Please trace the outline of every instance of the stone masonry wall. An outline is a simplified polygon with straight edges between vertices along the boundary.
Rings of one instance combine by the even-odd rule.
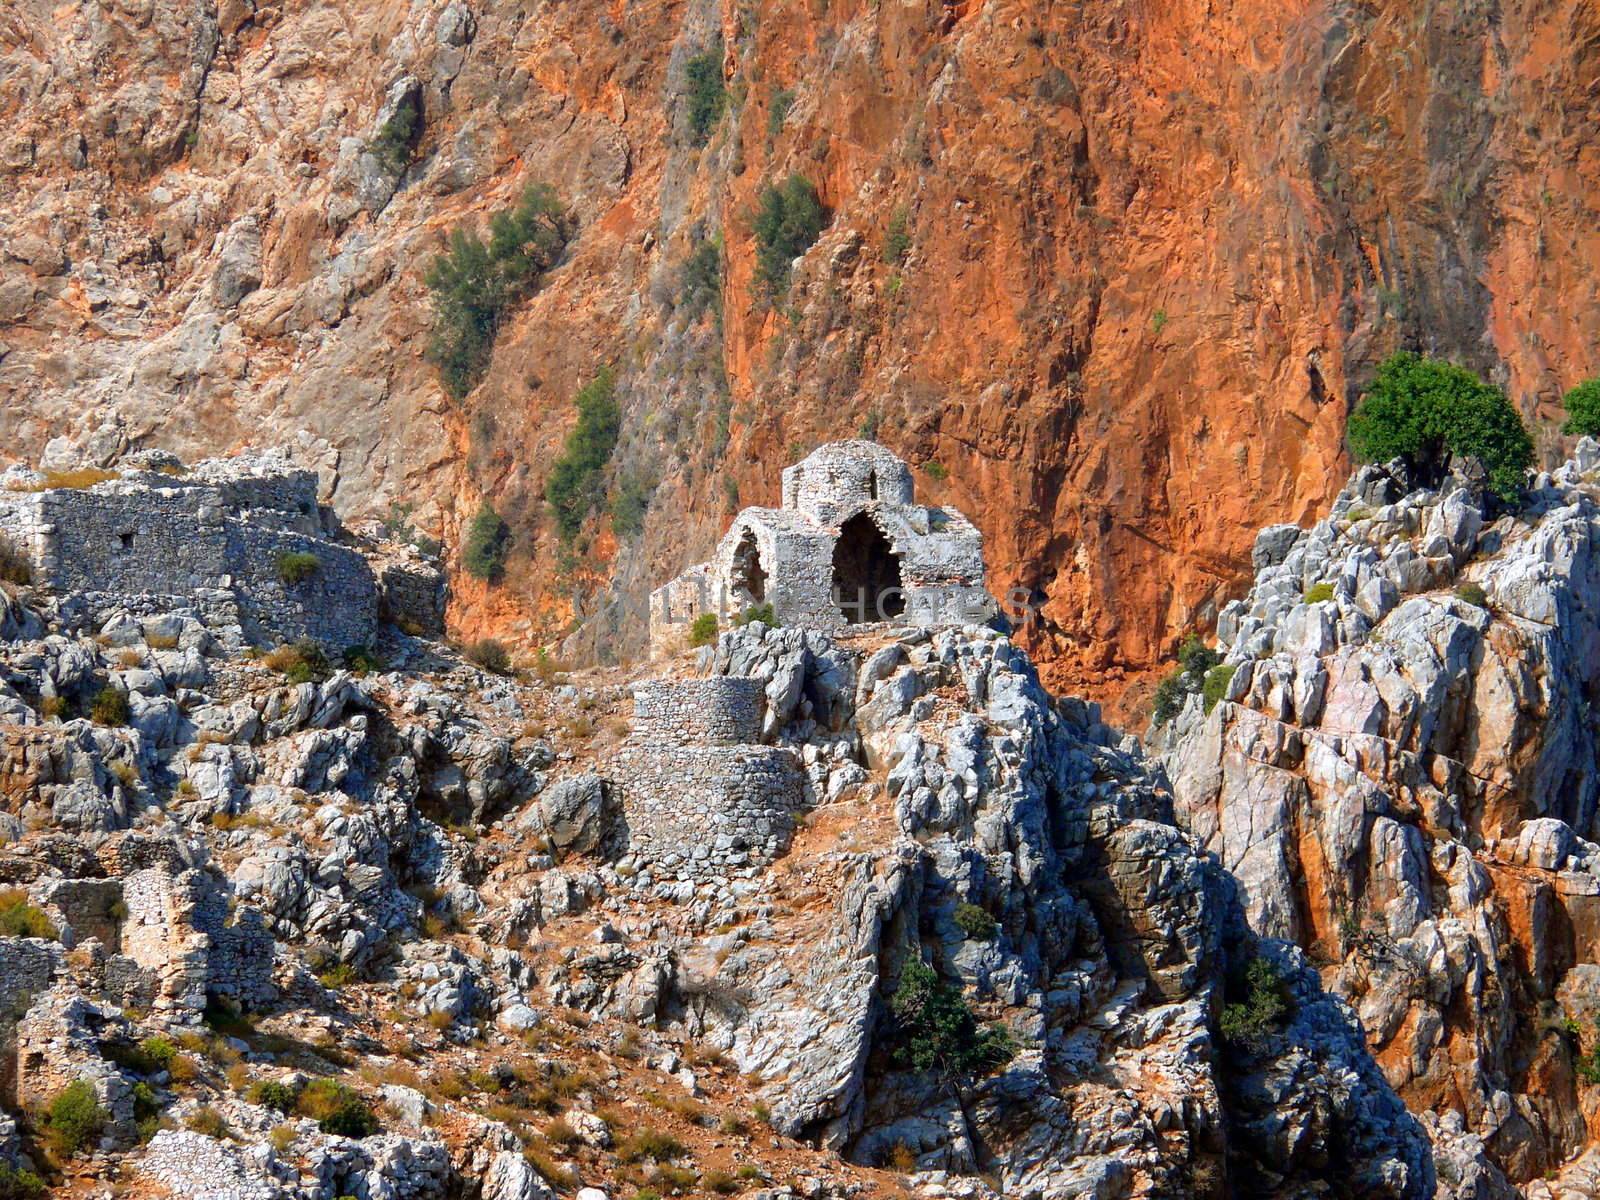
[[[246,636],[263,644],[311,638],[338,649],[369,642],[376,630],[378,595],[373,573],[362,554],[320,536],[313,474],[296,472],[281,479],[247,478],[220,485],[111,483],[89,488],[0,495],[0,529],[33,559],[38,583],[60,593],[82,593],[98,610],[157,597],[170,607],[189,606],[218,592],[230,594]],[[279,577],[278,558],[286,552],[310,552],[318,558],[319,570],[301,583],[285,584]],[[226,611],[213,602],[204,605],[205,612]]]
[[[619,797],[626,824],[628,851],[659,872],[685,880],[719,876],[769,863],[787,851],[794,831],[794,814],[803,806],[804,782],[800,765],[790,750],[760,746],[652,746],[631,742],[606,771],[614,795]]]
[[[723,677],[679,681],[650,681],[634,688],[635,711],[631,728],[633,741],[646,746],[733,746],[760,742],[764,694],[759,680]]]

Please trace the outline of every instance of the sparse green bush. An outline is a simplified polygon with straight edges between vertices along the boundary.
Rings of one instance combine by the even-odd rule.
[[[1467,581],[1458,586],[1455,592],[1456,597],[1466,603],[1485,609],[1489,608],[1489,601],[1483,586],[1473,581]]]
[[[1574,1055],[1574,1070],[1580,1081],[1589,1086],[1600,1086],[1600,1021],[1596,1021],[1596,1041],[1587,1054],[1579,1053]],[[1574,1023],[1571,1033],[1574,1038],[1579,1035]]]
[[[384,663],[382,658],[374,647],[363,645],[353,645],[345,648],[340,657],[344,668],[359,676],[383,669]]]
[[[896,207],[885,230],[882,247],[882,257],[886,263],[897,266],[903,263],[910,250],[912,243],[908,228],[909,218],[909,210],[904,204]]]
[[[57,940],[59,932],[43,911],[29,903],[27,892],[17,888],[0,889],[0,936]]]
[[[622,538],[632,538],[642,532],[645,518],[654,488],[654,483],[643,475],[629,472],[619,478],[608,505],[613,533]]]
[[[957,989],[940,980],[932,968],[912,957],[904,965],[898,987],[890,999],[890,1009],[895,1023],[893,1056],[898,1065],[920,1071],[936,1070],[957,1087],[965,1080],[1000,1069],[1014,1056],[1017,1047],[1009,1032],[1001,1024],[980,1025]]]
[[[939,462],[931,460],[923,465],[923,469],[929,478],[937,482],[941,482],[948,478],[949,471]]]
[[[691,144],[702,147],[709,139],[710,133],[721,116],[726,105],[727,96],[722,67],[723,53],[720,43],[689,60],[685,68],[686,94]]]
[[[679,267],[676,306],[691,320],[695,319],[709,307],[720,317],[722,305],[723,243],[721,235],[700,241]]]
[[[96,724],[115,727],[126,726],[131,718],[131,713],[127,691],[109,683],[97,692],[91,702],[89,714],[92,721]]]
[[[204,1105],[190,1112],[184,1122],[187,1129],[211,1138],[219,1139],[230,1136],[231,1130],[221,1113],[209,1105]]]
[[[753,621],[759,621],[771,628],[778,628],[780,624],[775,614],[774,605],[770,602],[764,602],[759,604],[746,607],[734,620],[735,626],[743,626]]]
[[[268,668],[280,672],[288,682],[297,684],[324,681],[331,673],[331,665],[321,645],[313,639],[302,639],[294,643],[279,646],[265,656],[262,661]]]
[[[718,633],[718,619],[716,613],[706,612],[697,616],[691,625],[689,633],[689,643],[692,648],[707,645],[715,641]]]
[[[1304,591],[1302,599],[1305,604],[1315,604],[1329,601],[1333,598],[1334,592],[1333,584],[1327,582],[1319,582]]]
[[[1225,695],[1236,671],[1236,664],[1222,663],[1213,667],[1205,674],[1202,689],[1204,711],[1208,714]]]
[[[782,89],[773,93],[769,102],[766,120],[766,134],[769,142],[775,139],[781,131],[794,100],[794,92],[790,89]]]
[[[1373,384],[1347,423],[1351,454],[1362,462],[1383,462],[1399,457],[1430,478],[1440,477],[1452,453],[1475,457],[1484,465],[1492,490],[1508,503],[1519,495],[1525,472],[1533,463],[1533,442],[1517,411],[1504,394],[1462,367],[1400,351],[1382,363]]]
[[[533,184],[526,189],[516,207],[494,215],[487,245],[474,230],[460,226],[452,233],[448,251],[436,257],[423,279],[433,296],[433,330],[427,356],[438,368],[449,395],[459,400],[472,390],[487,368],[504,311],[524,297],[559,259],[572,229],[570,218],[549,185]]]
[[[497,582],[503,575],[505,561],[511,540],[511,531],[499,514],[488,501],[484,500],[470,524],[462,555],[463,568],[472,576],[490,582]]]
[[[626,1162],[632,1163],[648,1159],[658,1162],[666,1162],[684,1155],[687,1151],[682,1142],[671,1135],[646,1127],[634,1133],[618,1147],[618,1155]]]
[[[358,976],[355,967],[348,963],[337,963],[319,972],[318,981],[326,988],[333,990],[337,990],[355,982]]]
[[[45,1121],[47,1135],[54,1149],[63,1157],[72,1157],[99,1133],[107,1117],[106,1111],[99,1105],[94,1088],[90,1082],[80,1079],[70,1084],[54,1097],[46,1112]]]
[[[1252,1050],[1260,1050],[1267,1037],[1281,1029],[1290,1012],[1288,995],[1283,980],[1276,967],[1262,956],[1250,959],[1244,971],[1245,999],[1224,1005],[1220,1023],[1222,1035],[1228,1041]]]
[[[313,553],[301,551],[286,551],[279,554],[277,560],[277,574],[282,582],[289,585],[294,585],[308,580],[320,570],[321,564],[320,559]]]
[[[1201,641],[1197,635],[1189,634],[1178,649],[1179,668],[1164,678],[1158,686],[1152,704],[1152,724],[1159,725],[1166,723],[1180,712],[1187,697],[1203,690],[1207,674],[1220,663],[1220,655]]]
[[[291,1085],[275,1080],[266,1080],[255,1083],[249,1092],[249,1099],[254,1103],[286,1115],[295,1111],[299,1097],[299,1090]]]
[[[296,1111],[316,1121],[323,1132],[358,1139],[376,1133],[380,1125],[370,1105],[354,1090],[335,1080],[320,1077],[307,1083],[296,1098]]]
[[[486,670],[499,674],[509,673],[511,666],[510,654],[504,644],[493,638],[484,638],[473,642],[467,649],[466,656],[470,661]]]
[[[414,96],[408,94],[402,99],[367,147],[386,173],[397,176],[402,173],[409,163],[420,116]]]
[[[956,905],[953,916],[955,923],[969,939],[979,941],[991,941],[997,936],[999,929],[998,923],[990,913],[979,905],[968,902],[961,902]]]
[[[615,372],[607,366],[576,394],[574,402],[578,410],[578,422],[566,438],[562,454],[553,465],[546,483],[546,498],[552,509],[562,542],[568,545],[577,537],[587,516],[604,498],[603,471],[615,448],[620,431],[620,411],[615,398]]]
[[[38,1200],[46,1195],[46,1190],[43,1180],[32,1171],[14,1167],[0,1160],[0,1200]]]
[[[760,194],[754,226],[757,242],[757,275],[769,299],[776,299],[788,290],[791,263],[813,245],[826,225],[827,215],[814,186],[802,176],[793,174],[779,186],[768,184]]]

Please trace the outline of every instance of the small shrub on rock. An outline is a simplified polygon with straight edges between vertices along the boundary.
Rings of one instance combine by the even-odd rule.
[[[467,648],[466,657],[476,665],[497,674],[508,674],[511,667],[510,655],[503,643],[493,638],[483,638],[472,643]]]
[[[1205,674],[1202,689],[1204,711],[1208,714],[1225,695],[1236,670],[1236,664],[1224,664],[1213,667]]]
[[[1483,586],[1473,581],[1468,581],[1460,585],[1455,592],[1456,597],[1466,603],[1485,609],[1489,608],[1489,601]]]
[[[320,570],[321,564],[320,559],[313,553],[301,551],[286,551],[279,554],[277,561],[277,572],[281,581],[288,585],[296,585],[310,579]]]
[[[269,653],[263,661],[266,666],[281,673],[288,682],[298,684],[325,680],[331,673],[331,666],[325,652],[319,643],[310,639],[303,639],[292,644],[280,646]]]
[[[734,619],[734,625],[743,626],[753,621],[759,621],[771,628],[780,627],[771,601],[748,607]]]
[[[118,727],[126,726],[132,718],[127,691],[109,683],[92,698],[89,714],[92,721],[98,725]]]
[[[1318,582],[1307,589],[1303,594],[1303,602],[1309,605],[1333,600],[1334,592],[1333,585],[1328,582]]]
[[[107,1113],[99,1104],[94,1088],[88,1081],[79,1079],[70,1084],[54,1097],[45,1116],[46,1131],[52,1147],[63,1157],[73,1157],[99,1133],[107,1118]]]
[[[1228,1041],[1251,1050],[1259,1050],[1269,1036],[1282,1028],[1290,1012],[1289,1001],[1283,979],[1275,966],[1265,958],[1255,957],[1247,964],[1244,974],[1244,999],[1224,1005],[1220,1023],[1222,1035]]]
[[[262,1080],[253,1086],[248,1095],[251,1102],[286,1115],[295,1112],[300,1093],[297,1088],[284,1082],[273,1080]]]
[[[1561,429],[1564,434],[1595,437],[1600,435],[1600,377],[1582,382],[1566,393],[1563,403],[1569,417]]]
[[[215,1109],[207,1104],[191,1112],[185,1120],[185,1127],[192,1131],[214,1139],[219,1139],[229,1136],[231,1131],[224,1117]]]
[[[495,509],[485,499],[470,525],[462,553],[462,567],[472,576],[491,583],[498,581],[503,575],[505,559],[511,542],[511,531]]]
[[[1197,635],[1189,634],[1178,649],[1179,668],[1164,678],[1158,686],[1152,704],[1152,724],[1159,726],[1177,716],[1188,697],[1203,690],[1205,678],[1220,662],[1220,655],[1201,641]]]
[[[693,145],[702,146],[708,141],[710,133],[724,110],[727,96],[722,69],[722,50],[720,44],[689,60],[685,72],[690,136]]]
[[[706,612],[699,615],[690,626],[689,637],[689,646],[696,647],[710,644],[716,640],[718,629],[718,619],[715,613]]]
[[[322,1132],[357,1139],[369,1136],[379,1130],[379,1122],[370,1105],[354,1090],[335,1080],[322,1078],[310,1081],[299,1094],[296,1105],[298,1113],[317,1121]]]
[[[46,1195],[46,1190],[43,1180],[34,1172],[14,1167],[7,1163],[0,1161],[0,1200],[38,1200]]]
[[[546,499],[552,511],[563,546],[570,546],[579,535],[587,515],[605,499],[604,469],[616,448],[621,428],[621,413],[616,399],[614,370],[607,365],[573,397],[578,413],[577,422],[564,441],[562,454],[553,465],[546,483]]]
[[[993,940],[997,935],[999,927],[992,915],[979,905],[968,902],[961,902],[956,905],[953,917],[956,924],[969,939],[979,941]]]
[[[30,903],[26,892],[20,889],[13,888],[0,890],[0,936],[57,940],[59,932],[43,911]]]

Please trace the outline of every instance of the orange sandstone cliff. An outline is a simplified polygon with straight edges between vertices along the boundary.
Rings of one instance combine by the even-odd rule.
[[[0,17],[0,453],[34,459],[53,435],[119,418],[118,439],[191,453],[288,440],[322,464],[327,500],[349,517],[384,516],[397,504],[457,556],[464,525],[487,497],[515,533],[504,582],[457,587],[457,630],[566,643],[568,654],[629,655],[641,646],[647,588],[705,552],[736,504],[775,501],[781,463],[819,441],[868,430],[918,467],[922,492],[959,505],[984,529],[995,589],[1027,588],[1040,608],[1026,639],[1056,684],[1133,705],[1137,681],[1243,586],[1257,526],[1310,519],[1344,481],[1343,418],[1377,360],[1401,344],[1463,359],[1507,387],[1553,446],[1557,396],[1595,367],[1600,325],[1600,10],[1586,0],[1454,4],[1214,0],[565,3],[501,0],[124,0],[112,5],[16,0]],[[424,269],[457,224],[481,223],[536,180],[551,182],[578,222],[565,258],[501,328],[488,375],[464,400],[449,398],[423,355],[430,320]],[[600,505],[578,545],[562,548],[544,502],[544,479],[574,418],[573,395],[604,364],[615,365],[623,433],[604,482],[650,490],[643,529],[616,535]],[[763,185],[797,173],[815,184],[830,219],[775,303],[757,286],[753,219]],[[387,179],[365,154],[394,88],[413,88],[421,115],[403,178]],[[687,64],[720,48],[727,101],[701,147],[690,128]],[[713,238],[725,248],[720,308],[684,305],[684,262]]]

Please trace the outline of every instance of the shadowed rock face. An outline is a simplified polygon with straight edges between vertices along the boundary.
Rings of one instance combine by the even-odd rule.
[[[1583,0],[1442,6],[1321,1],[1067,5],[1032,2],[716,6],[433,0],[420,4],[158,0],[122,7],[22,0],[0,15],[0,445],[25,458],[95,408],[119,409],[134,440],[190,453],[303,432],[334,504],[353,517],[416,500],[416,521],[448,541],[488,494],[517,531],[507,588],[461,587],[453,620],[462,633],[548,631],[599,612],[572,650],[636,649],[639,623],[602,608],[605,584],[634,599],[708,551],[732,507],[721,472],[733,474],[741,503],[774,503],[787,452],[867,428],[916,465],[930,501],[957,504],[983,529],[997,591],[1020,584],[1044,607],[1032,644],[1053,683],[1115,696],[1242,579],[1257,526],[1314,515],[1345,476],[1340,439],[1349,398],[1381,356],[1402,343],[1465,357],[1540,416],[1585,371],[1596,332],[1596,10]],[[421,353],[428,322],[422,272],[450,226],[506,207],[530,178],[553,183],[579,221],[566,261],[505,323],[488,377],[464,402],[447,402]],[[625,429],[614,470],[658,485],[642,535],[618,545],[602,517],[576,579],[554,584],[555,540],[541,498],[578,386],[605,362],[617,363]],[[832,217],[777,312],[760,297],[751,220],[763,184],[796,172],[813,180]],[[686,62],[719,44],[735,97],[701,149],[690,144]],[[684,261],[715,236],[725,248],[720,320],[685,303]],[[410,135],[383,138],[401,109],[417,113]]]
[[[1408,494],[1383,468],[1363,468],[1340,494],[1329,518],[1291,537],[1270,529],[1258,540],[1256,585],[1219,622],[1227,685],[1209,714],[1198,696],[1157,739],[1173,785],[1177,818],[1238,880],[1253,929],[1296,941],[1323,965],[1324,982],[1354,1005],[1383,1072],[1414,1113],[1434,1112],[1483,1140],[1490,1158],[1519,1184],[1559,1171],[1566,1188],[1590,1188],[1597,1158],[1588,1124],[1593,1102],[1580,1068],[1600,1012],[1595,939],[1600,850],[1596,845],[1595,730],[1589,717],[1600,647],[1594,597],[1600,586],[1600,447],[1585,439],[1574,461],[1539,479],[1525,510],[1500,516],[1457,482]],[[1308,604],[1306,592],[1327,583],[1328,598]]]

